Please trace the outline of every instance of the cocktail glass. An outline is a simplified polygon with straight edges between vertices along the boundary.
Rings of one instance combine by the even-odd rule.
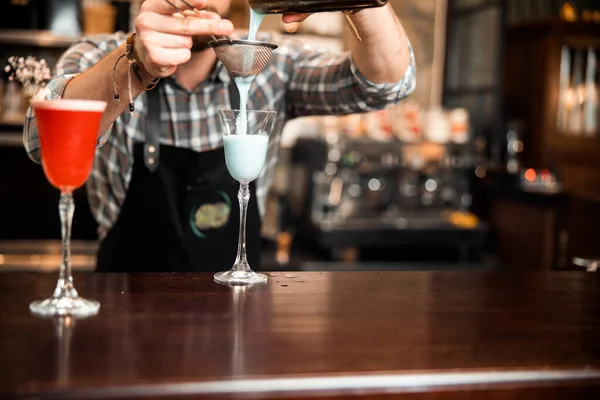
[[[217,282],[230,285],[247,285],[263,283],[267,281],[267,276],[253,271],[247,260],[246,245],[246,219],[250,193],[249,186],[251,182],[258,178],[263,168],[267,153],[269,136],[273,128],[276,111],[262,111],[218,110],[221,123],[227,168],[232,177],[240,183],[238,194],[240,213],[240,220],[238,246],[236,259],[232,268],[228,271],[216,273],[214,278]]]
[[[30,309],[33,314],[44,317],[68,315],[78,317],[84,317],[96,314],[101,306],[98,302],[80,297],[73,283],[70,256],[70,245],[72,221],[75,206],[71,192],[83,185],[91,172],[101,119],[107,103],[102,101],[84,100],[39,100],[32,103],[36,116],[41,148],[41,159],[44,172],[49,182],[60,191],[59,210],[62,228],[62,262],[60,266],[58,281],[52,297],[30,303]]]

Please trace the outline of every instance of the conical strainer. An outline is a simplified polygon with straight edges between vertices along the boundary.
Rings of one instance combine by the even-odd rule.
[[[254,76],[261,72],[269,62],[273,52],[278,46],[270,43],[245,40],[234,40],[228,37],[224,39],[213,38],[209,44],[214,50],[218,58],[223,64],[233,78],[241,77],[244,78]]]

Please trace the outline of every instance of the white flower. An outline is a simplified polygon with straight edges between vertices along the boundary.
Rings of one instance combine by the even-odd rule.
[[[21,83],[24,91],[27,95],[32,96],[41,91],[46,85],[51,78],[51,71],[45,59],[38,60],[34,57],[30,56],[26,58],[22,57],[11,56],[8,60],[9,64],[5,68],[5,72],[10,73],[9,80],[15,80]]]

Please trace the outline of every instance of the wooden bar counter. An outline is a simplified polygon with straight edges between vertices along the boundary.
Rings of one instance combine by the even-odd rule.
[[[50,295],[53,289],[57,274],[0,274],[0,398],[71,399],[240,399],[252,398],[319,399],[347,398],[358,399],[600,399],[600,275],[580,272],[501,273],[497,272],[316,272],[312,273],[273,273],[268,284],[243,290],[215,284],[210,274],[75,274],[76,285],[82,295],[102,302],[99,315],[85,319],[40,319],[29,314],[28,303]]]

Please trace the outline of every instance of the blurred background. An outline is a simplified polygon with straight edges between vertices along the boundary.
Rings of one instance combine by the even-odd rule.
[[[412,40],[417,62],[418,87],[410,99],[395,107],[378,112],[339,118],[330,116],[292,120],[285,128],[281,155],[269,197],[263,232],[264,243],[263,270],[481,270],[485,269],[560,270],[579,268],[587,260],[600,258],[600,153],[597,56],[600,50],[600,1],[511,0],[390,0]],[[22,127],[29,96],[5,73],[0,81],[0,271],[58,269],[60,232],[57,209],[58,193],[46,180],[40,167],[29,160],[22,143]],[[11,55],[45,58],[52,67],[62,52],[82,35],[131,30],[139,5],[138,0],[4,0],[0,2],[0,61],[5,64]],[[261,29],[274,32],[277,38],[293,38],[315,48],[347,49],[353,34],[341,13],[318,14],[286,31],[279,16],[268,16]],[[89,211],[84,188],[77,193],[73,235],[74,269],[94,269],[97,229]],[[248,6],[245,0],[234,1],[231,18],[239,29],[248,27]]]

